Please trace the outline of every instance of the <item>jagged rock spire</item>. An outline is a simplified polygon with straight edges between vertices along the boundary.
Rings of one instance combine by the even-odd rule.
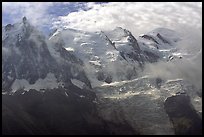
[[[23,20],[24,25],[25,24],[27,20],[27,19],[24,15]]]

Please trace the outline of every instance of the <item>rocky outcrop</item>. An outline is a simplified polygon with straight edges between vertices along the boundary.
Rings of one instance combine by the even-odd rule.
[[[95,93],[87,90],[82,90],[72,85],[69,89],[65,89],[61,88],[52,90],[45,90],[44,93],[33,90],[28,91],[30,92],[21,91],[17,92],[13,95],[3,95],[2,98],[2,121],[3,119],[2,134],[5,135],[104,135],[127,134],[138,134],[126,123],[115,123],[111,121],[106,121],[101,118],[98,114],[96,107],[95,100],[96,98]]]
[[[199,116],[198,114],[193,107],[190,101],[190,98],[185,94],[181,94],[179,95],[174,96],[167,98],[167,99],[164,104],[165,109],[172,122],[174,126],[175,132],[175,134],[180,135],[202,135],[202,120]]]

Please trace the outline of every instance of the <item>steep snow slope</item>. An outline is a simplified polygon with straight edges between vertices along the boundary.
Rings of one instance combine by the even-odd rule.
[[[159,28],[152,31],[138,38],[138,41],[128,30],[118,27],[110,31],[98,32],[89,32],[67,28],[65,29],[57,29],[49,39],[50,43],[62,43],[61,45],[68,51],[72,53],[83,61],[85,71],[93,87],[103,84],[103,82],[109,83],[124,80],[128,80],[136,78],[143,68],[145,63],[148,62],[152,63],[157,61],[161,59],[168,61],[172,60],[176,55],[180,60],[182,55],[179,52],[178,54],[176,44],[180,39],[180,37],[175,31],[164,28]]]
[[[138,63],[142,66],[144,63],[144,58],[142,54],[139,46],[136,39],[131,33],[131,32],[127,30],[120,27],[116,27],[114,30],[110,31],[106,31],[104,32],[107,36],[112,42],[114,45],[115,49],[119,51],[122,57],[130,63]]]
[[[132,77],[136,76],[136,68],[138,72],[139,72],[141,68],[140,67],[138,62],[133,63],[129,63],[127,60],[122,57],[120,51],[116,48],[114,43],[106,36],[106,33],[102,32],[97,32],[93,33],[70,29],[65,29],[60,31],[59,30],[51,36],[49,40],[53,42],[61,42],[65,44],[63,46],[69,51],[72,49],[72,53],[83,61],[85,70],[87,75],[91,81],[92,85],[92,87],[96,86],[98,84],[105,82],[109,83],[113,81],[118,81],[122,80],[129,79]],[[127,49],[128,51],[128,46]]]
[[[138,39],[139,43],[140,46],[143,51],[147,51],[153,53],[154,53],[160,57],[161,58],[168,61],[169,60],[173,59],[173,57],[180,58],[178,57],[182,57],[183,54],[180,53],[180,51],[178,51],[178,42],[182,40],[181,37],[181,35],[174,31],[166,28],[158,28],[151,31],[146,34],[144,34],[140,35]]]

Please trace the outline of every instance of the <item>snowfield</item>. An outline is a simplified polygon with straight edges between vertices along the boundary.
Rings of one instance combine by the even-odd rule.
[[[49,73],[48,73],[45,79],[39,79],[33,84],[29,84],[29,82],[27,80],[23,79],[16,79],[12,85],[12,93],[14,93],[18,90],[20,89],[24,89],[25,91],[29,91],[30,89],[34,89],[41,92],[44,92],[45,89],[50,89],[59,88],[57,87],[62,86],[63,83],[59,82],[57,82],[57,80],[55,76],[53,75],[55,74]]]

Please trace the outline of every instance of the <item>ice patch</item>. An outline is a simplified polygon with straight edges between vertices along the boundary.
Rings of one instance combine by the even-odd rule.
[[[68,47],[64,49],[68,50],[66,51],[74,51],[74,48]]]
[[[71,79],[71,81],[73,84],[81,89],[83,89],[85,85],[85,83],[80,81],[76,79]]]
[[[146,78],[148,78],[148,76],[144,76],[142,77],[141,77],[131,80],[117,81],[113,82],[108,84],[109,83],[102,83],[104,84],[100,85],[101,87],[112,86],[118,86],[116,87],[121,86],[127,83],[133,82]]]
[[[82,98],[86,97],[83,95],[78,96],[81,98]]]
[[[97,66],[101,66],[100,62],[98,61],[89,61],[90,64]]]
[[[30,89],[34,89],[38,91],[42,91],[43,93],[44,89],[52,89],[56,88],[60,85],[62,85],[61,81],[60,83],[58,83],[56,78],[53,73],[48,73],[45,79],[41,79],[41,78],[37,80],[34,84],[29,84],[29,82],[27,80],[23,79],[16,79],[12,85],[12,93],[13,93],[20,89],[25,89],[23,90],[29,91]]]
[[[184,79],[172,79],[174,80],[170,80],[166,81],[166,83],[179,81],[182,81]]]

